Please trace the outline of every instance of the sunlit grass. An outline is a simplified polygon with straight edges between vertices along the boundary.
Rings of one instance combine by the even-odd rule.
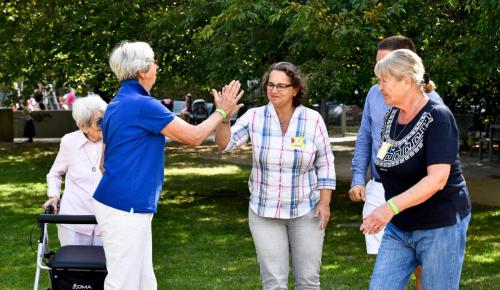
[[[166,152],[165,183],[161,196],[158,211],[153,220],[154,266],[160,289],[261,289],[254,245],[248,227],[248,181],[250,166],[230,164],[202,158],[215,157],[213,145],[205,145],[198,149],[190,146],[168,145]],[[31,289],[35,271],[35,256],[29,246],[29,235],[34,224],[36,214],[41,213],[41,205],[46,198],[45,177],[56,155],[58,145],[7,145],[0,148],[0,222],[3,237],[0,243],[0,289]],[[345,195],[349,184],[340,181],[333,201],[331,221],[325,236],[321,275],[322,289],[367,289],[374,258],[366,255],[363,235],[358,230],[362,205],[350,202]],[[500,208],[475,206],[468,236],[467,252],[461,282],[461,289],[496,289],[500,282]],[[44,272],[40,289],[46,289],[48,285],[47,276]]]
[[[205,167],[201,166],[197,167],[189,167],[170,169],[165,169],[165,176],[183,176],[188,174],[191,175],[204,176],[225,175],[229,175],[242,172],[238,166],[232,165],[224,165],[226,166],[213,167],[207,166]]]
[[[469,261],[478,263],[487,264],[492,264],[499,261],[500,257],[500,254],[496,254],[490,255],[491,254],[487,254],[485,255],[471,255],[469,259]]]

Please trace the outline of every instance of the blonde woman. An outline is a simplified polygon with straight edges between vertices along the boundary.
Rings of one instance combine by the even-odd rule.
[[[458,135],[458,131],[453,115],[446,106],[431,99],[426,94],[434,89],[434,84],[426,73],[420,57],[409,49],[397,49],[376,64],[375,73],[379,80],[379,89],[384,96],[384,102],[392,107],[386,114],[381,137],[381,144],[375,163],[385,190],[386,202],[374,210],[364,219],[360,229],[363,233],[374,234],[386,227],[371,278],[370,289],[404,289],[410,275],[418,264],[422,267],[422,289],[458,289],[465,250],[466,234],[471,215],[471,205],[468,190],[460,167]]]

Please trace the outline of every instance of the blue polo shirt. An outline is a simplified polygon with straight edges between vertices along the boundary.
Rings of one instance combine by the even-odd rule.
[[[123,211],[141,213],[155,213],[164,178],[164,154],[165,138],[160,131],[175,118],[174,114],[167,109],[157,100],[149,95],[139,82],[135,80],[124,80],[117,94],[109,104],[104,117],[102,126],[103,132],[103,141],[105,145],[104,158],[104,165],[105,171],[99,184],[94,194],[96,200],[106,205]]]

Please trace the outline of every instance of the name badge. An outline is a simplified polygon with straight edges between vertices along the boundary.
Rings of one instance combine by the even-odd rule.
[[[380,160],[384,160],[383,159],[387,154],[392,145],[391,144],[387,142],[383,142],[381,145],[381,147],[379,149],[376,157]]]
[[[291,145],[292,149],[297,149],[301,150],[305,149],[306,143],[307,145],[307,141],[304,137],[300,137],[296,136],[291,138]]]

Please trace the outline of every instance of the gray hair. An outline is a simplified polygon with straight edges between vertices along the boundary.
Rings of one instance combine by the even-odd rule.
[[[110,66],[113,72],[120,81],[130,79],[137,79],[139,72],[146,72],[149,70],[150,64],[154,62],[154,52],[148,43],[142,42],[135,42],[123,41],[114,48],[111,54],[109,61]]]
[[[429,78],[425,71],[421,58],[414,52],[408,49],[398,49],[393,51],[377,63],[374,69],[375,74],[379,77],[382,76],[391,76],[399,80],[406,76],[408,76],[427,93],[428,93],[434,90],[436,86]]]
[[[104,114],[107,107],[107,103],[98,95],[94,94],[88,96],[77,99],[73,104],[72,113],[73,118],[78,126],[85,126],[90,127],[92,124],[92,117],[97,114]]]

